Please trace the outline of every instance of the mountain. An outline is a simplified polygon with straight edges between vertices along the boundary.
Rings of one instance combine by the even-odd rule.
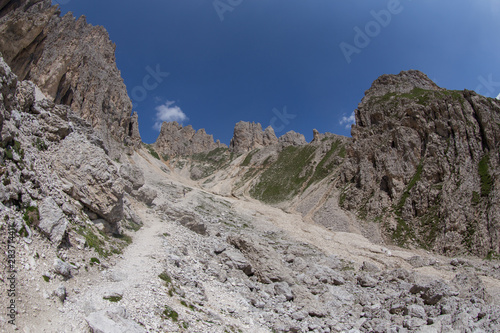
[[[383,75],[373,83],[355,112],[356,122],[352,130],[353,144],[348,151],[348,159],[341,174],[343,203],[342,207],[357,212],[360,216],[381,221],[387,237],[400,245],[410,242],[431,250],[452,255],[466,251],[482,256],[500,251],[499,216],[499,192],[500,104],[498,100],[484,97],[470,91],[450,91],[438,87],[419,71],[409,71],[394,75]]]
[[[469,91],[451,91],[437,86],[421,72],[412,70],[377,78],[355,111],[356,121],[350,138],[314,130],[311,143],[293,130],[278,138],[271,127],[243,121],[236,124],[230,146],[222,145],[204,130],[165,122],[156,143],[147,146],[140,141],[137,112],[131,115],[131,105],[114,59],[114,48],[105,30],[68,15],[61,17],[48,0],[0,1],[0,171],[0,252],[5,269],[0,272],[0,281],[6,285],[5,308],[0,315],[1,330],[33,332],[349,332],[500,332],[500,260],[498,213],[500,102]]]
[[[242,195],[247,194],[264,202],[300,212],[304,216],[335,231],[357,231],[374,241],[405,246],[415,246],[450,255],[471,253],[481,256],[500,252],[498,178],[500,106],[498,100],[484,97],[470,91],[451,91],[440,88],[419,71],[410,70],[396,75],[384,75],[376,79],[355,111],[356,123],[352,128],[352,138],[315,133],[312,143],[299,140],[295,146],[286,147],[274,137],[263,132],[259,124],[237,123],[230,150],[243,156],[224,164],[219,173],[206,173],[204,187],[217,189],[226,182],[224,194]],[[339,207],[355,214],[357,218],[349,218]],[[204,166],[197,166],[191,170],[198,170]]]

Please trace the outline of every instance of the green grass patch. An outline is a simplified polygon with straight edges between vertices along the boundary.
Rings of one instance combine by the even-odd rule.
[[[46,145],[45,141],[40,138],[37,138],[35,142],[33,143],[34,147],[35,147],[40,151],[46,151],[48,148],[47,143]]]
[[[403,218],[399,217],[396,217],[397,223],[396,229],[394,230],[392,235],[392,239],[398,246],[403,247],[406,245],[408,240],[412,239],[414,235],[413,231]]]
[[[471,203],[474,205],[478,205],[480,202],[481,197],[479,193],[475,191],[473,191],[472,196]]]
[[[248,153],[241,165],[242,166],[248,166],[250,163],[254,155],[259,152],[259,149],[255,150],[254,150]]]
[[[112,236],[115,238],[123,241],[128,245],[132,244],[133,241],[131,236],[128,235],[123,233],[124,234],[113,234]]]
[[[166,273],[165,271],[158,275],[158,276],[161,280],[165,281],[166,285],[169,286],[167,285],[171,284],[172,280],[170,276],[169,276],[167,272]]]
[[[490,250],[486,256],[485,259],[488,260],[500,260],[500,254],[499,254],[492,250]]]
[[[420,229],[421,231],[419,237],[417,238],[417,242],[419,246],[427,250],[431,250],[434,244],[441,229],[441,219],[439,213],[440,201],[438,200],[437,204],[429,208],[426,214],[420,218]]]
[[[159,160],[160,160],[160,156],[159,155],[151,145],[148,144],[145,146],[146,148],[153,157]]]
[[[423,170],[423,166],[422,161],[417,167],[417,169],[414,175],[411,179],[402,195],[400,199],[394,208],[396,215],[401,216],[401,212],[410,194],[410,192],[416,184],[421,179],[421,175]]]
[[[177,322],[179,316],[177,312],[170,307],[169,306],[165,306],[165,310],[163,311],[163,315],[167,318],[171,319],[172,321]]]
[[[490,194],[493,184],[493,182],[492,178],[489,173],[489,155],[487,154],[483,156],[483,158],[479,161],[478,168],[478,172],[480,177],[481,185],[481,196],[486,197]]]
[[[104,257],[108,257],[112,253],[106,249],[106,244],[104,240],[90,230],[82,227],[80,227],[77,231],[77,233],[84,237],[86,241],[86,243],[89,247],[94,249],[100,256]]]
[[[432,99],[445,99],[446,97],[451,98],[458,101],[463,105],[464,99],[462,92],[454,90],[437,91],[424,89],[416,87],[407,93],[399,94],[392,92],[387,93],[384,95],[379,97],[375,97],[374,104],[381,103],[386,103],[392,100],[397,103],[397,99],[402,98],[410,99],[414,101],[418,104],[425,106],[429,104]]]
[[[46,275],[42,275],[42,277],[45,282],[49,282],[50,281],[50,277]]]
[[[217,148],[205,153],[201,153],[193,154],[191,157],[192,162],[197,164],[196,166],[202,170],[202,175],[196,179],[205,178],[211,175],[218,170],[222,169],[231,163],[234,155],[229,153],[228,148]]]
[[[325,178],[331,173],[332,173],[335,168],[335,164],[332,160],[332,156],[336,155],[339,156],[343,148],[343,154],[345,158],[345,149],[342,145],[340,140],[336,140],[332,142],[330,150],[326,153],[322,160],[319,162],[314,171],[314,173],[309,182],[307,186],[309,186],[316,182],[320,181]]]
[[[256,185],[250,192],[253,197],[267,203],[277,203],[288,199],[298,193],[312,174],[312,169],[308,165],[313,159],[316,148],[312,146],[305,146],[301,147],[289,146],[282,151],[279,155],[277,161],[264,171],[260,177],[259,181]]]
[[[103,297],[104,300],[107,300],[111,302],[118,302],[124,297],[120,296],[111,296],[107,297]]]
[[[13,141],[15,142],[9,144],[3,145],[5,149],[5,157],[10,160],[14,161],[14,151],[23,161],[24,157],[24,149],[21,148],[21,143],[18,141]]]
[[[100,264],[100,260],[98,258],[94,257],[93,256],[90,260],[90,266],[92,266],[96,264]]]

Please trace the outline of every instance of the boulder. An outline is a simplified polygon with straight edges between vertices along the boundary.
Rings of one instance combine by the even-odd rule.
[[[96,312],[90,314],[86,319],[89,326],[93,333],[121,333],[125,332],[130,333],[143,333],[147,331],[137,323],[127,318],[127,314],[125,308],[117,306],[115,306]]]
[[[59,245],[65,236],[67,227],[69,223],[64,213],[54,200],[52,197],[48,197],[40,203],[39,212],[40,218],[38,227],[51,241],[58,245]]]
[[[142,187],[145,183],[144,175],[142,171],[138,166],[127,163],[120,166],[119,173],[122,178],[123,178],[124,182],[124,188],[125,192],[130,193],[135,190],[137,190]]]
[[[294,299],[294,296],[292,290],[288,284],[289,283],[283,282],[276,282],[278,283],[274,283],[274,289],[275,295],[281,295],[285,297],[287,301],[290,301]]]
[[[54,260],[53,269],[55,273],[64,277],[65,278],[70,278],[72,274],[71,273],[71,265],[65,262],[58,258]]]
[[[132,194],[135,198],[145,203],[146,205],[151,206],[153,205],[153,202],[156,198],[158,194],[156,190],[151,187],[145,185],[141,187],[138,191],[134,191]]]

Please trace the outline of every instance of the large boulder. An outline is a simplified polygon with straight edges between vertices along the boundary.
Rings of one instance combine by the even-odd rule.
[[[90,143],[84,135],[77,133],[72,133],[59,144],[51,155],[51,164],[53,169],[58,176],[71,186],[66,190],[74,198],[82,202],[85,207],[107,221],[113,226],[123,218],[123,186],[115,166],[102,149]]]
[[[122,178],[123,178],[124,182],[124,189],[127,193],[131,193],[132,191],[137,190],[142,187],[145,183],[144,174],[140,168],[135,165],[129,164],[128,163],[120,166],[119,173]]]
[[[64,237],[66,232],[67,227],[69,223],[65,215],[61,209],[54,200],[53,198],[49,197],[42,201],[39,207],[39,211],[40,219],[38,227],[51,241],[57,244],[60,244]]]

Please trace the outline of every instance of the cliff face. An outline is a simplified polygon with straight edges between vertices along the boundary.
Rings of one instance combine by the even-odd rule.
[[[417,71],[409,71],[394,75],[384,75],[375,81],[355,111],[356,125],[352,127],[353,145],[347,149],[348,157],[342,169],[342,207],[355,212],[363,218],[381,222],[387,238],[401,245],[412,243],[446,254],[454,254],[466,251],[481,255],[500,251],[500,203],[499,192],[500,104],[498,100],[480,96],[471,91],[449,91],[438,87],[422,73]]]
[[[132,105],[115,61],[115,47],[104,27],[90,26],[82,16],[77,20],[69,13],[63,17],[59,16],[60,12],[56,6],[52,6],[50,0],[12,0],[0,2],[0,49],[6,61],[20,80],[31,80],[49,97],[57,104],[68,105],[92,125],[103,139],[107,148],[112,148],[116,142],[137,145],[141,142],[137,127],[137,118],[131,118]]]
[[[183,127],[176,122],[164,122],[162,125],[161,130],[156,142],[153,144],[156,150],[163,155],[175,156],[180,155],[185,156],[203,152],[207,152],[217,148],[226,147],[218,141],[214,142],[213,136],[206,133],[204,129],[201,129],[197,131],[194,130],[191,125]]]
[[[263,132],[261,124],[241,121],[236,124],[233,137],[230,143],[230,150],[236,153],[245,153],[257,148],[260,148],[272,145],[278,143],[278,139],[275,134],[273,129],[269,126]]]

